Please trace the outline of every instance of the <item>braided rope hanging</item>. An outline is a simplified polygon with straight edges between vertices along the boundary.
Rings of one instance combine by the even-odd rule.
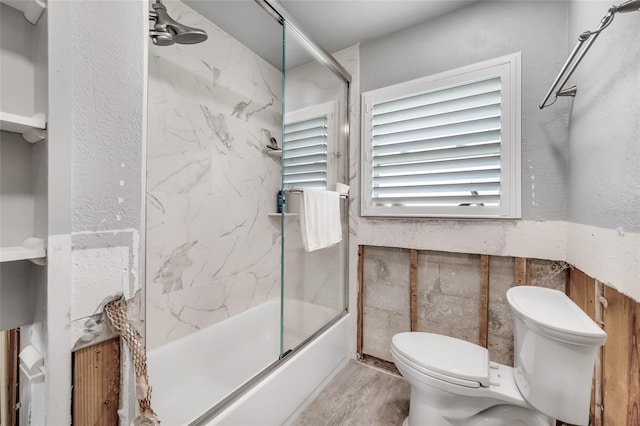
[[[151,388],[148,375],[146,357],[146,351],[142,337],[129,321],[127,317],[127,309],[126,302],[122,297],[109,302],[104,306],[104,311],[114,331],[126,342],[133,361],[136,379],[136,394],[140,411],[139,416],[134,419],[133,424],[137,426],[151,426],[161,424],[151,406]]]

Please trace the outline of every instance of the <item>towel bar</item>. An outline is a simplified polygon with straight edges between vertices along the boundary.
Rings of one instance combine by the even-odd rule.
[[[286,192],[298,194],[301,194],[305,191],[302,189],[294,189],[284,188],[283,190]],[[340,194],[340,197],[344,199],[348,198],[348,195],[344,194]]]

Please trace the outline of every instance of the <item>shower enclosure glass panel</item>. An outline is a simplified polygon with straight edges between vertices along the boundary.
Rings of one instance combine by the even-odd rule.
[[[286,195],[286,212],[291,214],[282,218],[283,222],[283,352],[294,349],[346,309],[346,286],[348,222],[348,200],[346,196],[340,199],[340,216],[342,239],[340,244],[310,252],[306,251],[301,237],[300,204],[305,190],[336,190],[336,183],[348,183],[347,104],[348,84],[343,78],[332,71],[311,51],[295,30],[285,22],[283,150],[282,158],[283,190]]]
[[[150,357],[155,408],[164,424],[185,424],[207,411],[277,360],[280,354],[281,246],[279,217],[270,216],[276,209],[276,195],[281,186],[281,162],[266,151],[272,139],[280,143],[282,123],[282,25],[253,1],[187,1],[163,0],[170,17],[184,25],[205,30],[209,38],[200,44],[159,46],[149,41],[149,100],[148,104],[146,342]],[[247,39],[259,40],[258,45],[249,47]],[[177,413],[188,408],[192,413]]]
[[[288,360],[284,353],[293,352],[345,310],[347,257],[347,198],[340,200],[342,241],[338,245],[308,253],[303,249],[297,212],[301,193],[289,191],[313,188],[334,190],[337,182],[347,182],[347,83],[324,66],[286,24],[284,18],[266,2],[236,1],[162,0],[168,16],[161,21],[205,31],[208,39],[196,44],[168,44],[175,37],[170,28],[158,44],[162,25],[153,24],[155,42],[149,41],[149,90],[147,163],[146,312],[146,343],[154,409],[164,424],[199,424],[216,416],[233,401]],[[277,195],[285,190],[287,215],[277,214]]]

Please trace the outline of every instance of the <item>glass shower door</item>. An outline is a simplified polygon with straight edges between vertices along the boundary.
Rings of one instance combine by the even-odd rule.
[[[315,231],[307,226],[301,226],[300,209],[305,190],[336,191],[336,183],[348,184],[348,150],[347,135],[348,84],[342,77],[335,73],[308,47],[295,30],[285,23],[283,98],[284,102],[283,123],[282,190],[286,197],[286,214],[281,219],[283,243],[282,298],[283,319],[282,324],[282,349],[283,353],[298,347],[346,309],[348,230],[348,199],[345,195],[339,199],[340,230],[341,241],[336,245],[307,252],[302,234],[312,235]]]

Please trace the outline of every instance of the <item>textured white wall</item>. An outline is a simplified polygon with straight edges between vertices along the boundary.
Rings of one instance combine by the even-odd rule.
[[[640,13],[617,14],[613,23],[603,31],[571,78],[571,83],[578,86],[576,98],[561,101],[571,104],[569,127],[570,135],[569,146],[568,219],[571,223],[567,257],[570,262],[620,291],[640,301],[640,45],[638,41],[640,22]],[[571,44],[575,44],[577,35],[587,30],[595,29],[611,4],[605,1],[574,1],[569,4],[569,35]]]
[[[612,25],[599,38],[572,79],[578,83],[578,96],[573,100],[565,98],[541,112],[537,106],[562,65],[579,32],[595,28],[610,5],[605,2],[479,2],[429,22],[361,45],[363,91],[369,90],[518,50],[523,52],[522,199],[523,221],[486,221],[360,218],[355,225],[358,244],[404,247],[459,252],[565,260],[627,295],[640,301],[640,184],[639,110],[640,106],[640,47],[631,41],[637,36],[639,14],[618,15]]]
[[[475,3],[437,18],[384,37],[361,43],[361,87],[364,92],[517,52],[522,52],[522,218],[526,220],[561,220],[565,218],[567,198],[566,188],[568,155],[567,138],[567,104],[539,112],[537,106],[567,54],[567,2],[549,1],[520,1],[516,2],[498,1],[484,1]]]
[[[143,190],[143,151],[145,134],[146,84],[146,36],[145,32],[146,12],[143,1],[105,1],[101,2],[74,2],[70,11],[71,45],[70,72],[74,76],[71,84],[72,156],[71,197],[72,271],[73,276],[71,313],[73,341],[77,348],[104,338],[104,330],[96,325],[91,316],[100,312],[100,306],[104,299],[120,293],[131,299],[140,288],[141,255],[139,242],[143,224],[142,200]],[[110,254],[117,248],[122,255],[115,257]]]
[[[567,105],[539,112],[536,106],[567,55],[567,2],[520,2],[478,2],[438,18],[361,45],[361,89],[366,91],[518,51],[522,52],[522,220],[463,220],[359,218],[352,224],[358,244],[401,247],[468,253],[478,253],[507,256],[520,256],[559,260],[565,259],[567,226],[564,220],[567,200],[566,173],[568,158]]]
[[[45,339],[47,346],[47,424],[70,424],[71,350],[106,338],[105,324],[96,322],[102,300],[118,292],[131,297],[140,287],[142,249],[138,243],[142,230],[142,203],[144,167],[143,159],[146,125],[146,63],[148,2],[141,0],[73,2],[51,0],[48,4],[49,90],[49,238],[47,309]],[[121,415],[123,423],[130,423],[132,412],[125,386]]]

